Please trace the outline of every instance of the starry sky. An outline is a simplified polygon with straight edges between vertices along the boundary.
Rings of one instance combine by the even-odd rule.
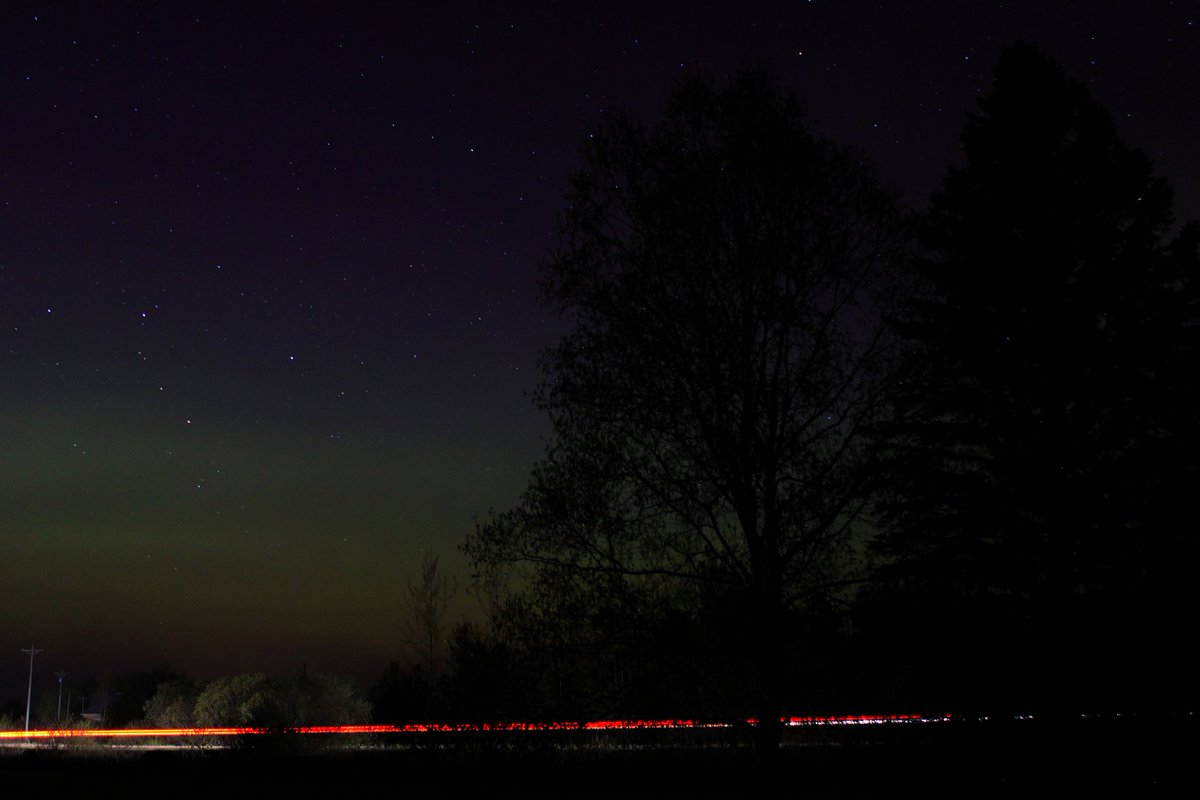
[[[515,502],[548,435],[548,423],[530,404],[539,350],[564,331],[537,303],[536,278],[583,141],[616,109],[652,122],[676,79],[691,70],[719,78],[759,62],[802,99],[815,130],[861,151],[911,207],[920,209],[959,155],[957,135],[1004,46],[1020,38],[1041,45],[1109,109],[1126,141],[1145,150],[1176,187],[1179,217],[1200,218],[1200,163],[1193,137],[1200,128],[1200,2],[796,2],[254,3],[14,2],[0,6],[0,587],[0,700],[24,694],[30,644],[39,647],[36,686],[56,685],[55,669],[85,676],[169,664],[199,679],[252,670],[287,672],[306,665],[355,675],[366,685],[399,653],[398,596],[424,550],[439,554],[445,570],[465,570],[456,548],[479,515]],[[472,600],[461,596],[454,613],[472,614]]]

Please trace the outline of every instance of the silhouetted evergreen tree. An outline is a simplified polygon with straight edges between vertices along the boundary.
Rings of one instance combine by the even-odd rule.
[[[1172,193],[1143,154],[1122,144],[1107,113],[1039,49],[1019,43],[1002,54],[991,90],[968,120],[961,136],[967,163],[950,171],[922,227],[924,288],[898,324],[911,343],[915,364],[892,441],[890,550],[906,568],[906,606],[890,596],[885,617],[948,669],[939,679],[963,681],[961,697],[1046,707],[1095,706],[1098,697],[1133,697],[1130,680],[1150,676],[1143,660],[1163,658],[1173,648],[1161,640],[1174,626],[1150,624],[1190,610],[1165,586],[1195,575],[1190,499],[1197,487],[1196,228],[1187,226],[1172,239]],[[905,614],[924,620],[924,630],[898,618]],[[1148,623],[1160,641],[1144,636]]]

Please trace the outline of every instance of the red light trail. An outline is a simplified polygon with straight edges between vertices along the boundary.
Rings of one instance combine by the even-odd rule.
[[[528,722],[461,724],[352,725],[342,726],[305,726],[282,729],[285,733],[306,734],[384,734],[481,732],[635,730],[692,729],[732,728],[741,725],[757,726],[757,719],[743,720],[737,723],[674,719],[659,720],[602,720],[583,722]],[[201,737],[240,736],[280,733],[279,729],[247,727],[211,727],[205,728],[56,729],[0,731],[0,740],[90,738]],[[869,725],[903,723],[926,723],[949,721],[950,715],[857,715],[853,716],[815,716],[782,718],[787,727],[842,725]]]

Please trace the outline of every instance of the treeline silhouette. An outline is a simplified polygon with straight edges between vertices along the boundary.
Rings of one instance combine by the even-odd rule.
[[[570,322],[571,332],[545,353],[537,401],[553,421],[553,436],[518,506],[482,519],[464,545],[489,619],[453,629],[440,673],[394,665],[374,688],[375,711],[388,722],[442,715],[455,720],[667,716],[777,719],[781,713],[912,711],[1062,714],[1195,708],[1187,651],[1198,556],[1192,505],[1197,483],[1199,227],[1173,220],[1171,188],[1143,153],[1126,145],[1088,91],[1033,45],[1009,47],[962,135],[964,158],[921,214],[901,210],[860,156],[812,134],[794,102],[761,71],[747,71],[718,87],[699,77],[682,81],[655,126],[617,116],[588,143],[542,280],[545,304]],[[762,747],[773,748],[781,732],[767,723],[758,731]]]

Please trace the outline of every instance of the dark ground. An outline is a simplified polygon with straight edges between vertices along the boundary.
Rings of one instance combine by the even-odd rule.
[[[768,774],[732,732],[665,732],[426,735],[375,741],[375,749],[349,751],[308,737],[256,738],[229,750],[122,751],[102,746],[75,746],[52,749],[0,751],[0,790],[102,791],[114,788],[121,797],[248,796],[285,792],[301,796],[353,796],[383,792],[397,796],[412,790],[482,791],[485,797],[606,797],[739,796],[762,786],[774,797],[851,797],[898,796],[971,797],[1020,796],[1047,789],[1072,796],[1100,789],[1123,796],[1176,796],[1191,789],[1200,755],[1196,717],[1091,719],[1056,725],[1030,720],[792,729],[787,733],[777,767]]]

